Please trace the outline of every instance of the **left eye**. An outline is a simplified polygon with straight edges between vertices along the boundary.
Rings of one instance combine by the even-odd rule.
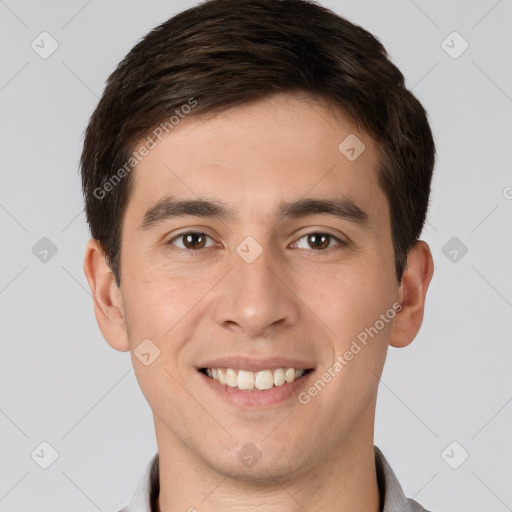
[[[211,247],[212,244],[208,246],[206,244],[207,239],[213,240],[209,236],[204,233],[200,232],[195,232],[191,231],[178,235],[170,240],[169,243],[177,246],[183,249],[187,249],[191,250],[202,249],[206,247]],[[183,246],[175,244],[175,240],[183,239]]]
[[[306,242],[310,248],[317,250],[324,250],[332,247],[330,242],[335,241],[340,245],[344,245],[344,242],[335,236],[328,233],[314,232],[316,233],[310,233],[300,238],[294,245],[294,246],[298,244],[302,240],[306,239]],[[299,247],[300,248],[308,248],[306,247]]]

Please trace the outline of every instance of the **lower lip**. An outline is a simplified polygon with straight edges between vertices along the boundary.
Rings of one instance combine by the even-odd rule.
[[[249,408],[265,408],[283,402],[292,396],[296,396],[307,384],[310,377],[315,371],[311,371],[290,383],[286,383],[280,386],[275,386],[267,390],[240,390],[236,387],[231,387],[205,375],[200,371],[198,372],[208,386],[222,397],[226,401],[238,407]]]

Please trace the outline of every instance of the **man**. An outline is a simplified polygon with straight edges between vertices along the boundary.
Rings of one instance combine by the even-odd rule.
[[[388,346],[404,347],[413,340],[421,326],[426,292],[434,269],[429,246],[419,239],[427,211],[435,150],[425,111],[404,85],[403,77],[374,36],[319,5],[302,0],[211,0],[183,12],[154,29],[131,50],[112,75],[87,128],[81,164],[87,216],[92,236],[85,253],[84,270],[93,295],[96,318],[106,341],[117,350],[131,352],[136,377],[153,412],[158,452],[150,461],[126,512],[251,510],[280,511],[416,511],[425,509],[405,496],[388,463],[373,442],[376,396]]]

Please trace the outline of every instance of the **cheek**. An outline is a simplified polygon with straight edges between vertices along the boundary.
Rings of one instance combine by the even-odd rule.
[[[132,362],[137,380],[143,394],[155,413],[162,417],[172,413],[173,405],[177,403],[188,376],[183,370],[184,348],[190,340],[191,330],[187,322],[187,313],[190,313],[191,305],[201,297],[200,291],[188,286],[184,286],[182,281],[169,273],[160,272],[158,267],[150,271],[141,268],[141,273],[126,281],[125,310],[131,349]],[[147,343],[144,352],[150,352],[150,364],[146,366],[139,358],[143,352],[141,343]]]
[[[192,302],[200,297],[201,290],[198,282],[191,282],[190,278],[185,278],[169,268],[165,261],[157,262],[142,258],[138,261],[133,258],[127,258],[125,268],[130,269],[136,269],[136,271],[126,273],[122,283],[125,300],[125,310],[130,320],[131,328],[137,330],[141,334],[145,335],[149,333],[160,337],[178,321],[186,312]]]
[[[328,334],[343,342],[358,335],[360,331],[374,324],[393,304],[393,298],[397,288],[387,274],[381,263],[375,262],[365,265],[352,265],[348,267],[332,268],[327,274],[317,275],[312,279],[301,280],[297,281],[298,289],[297,295],[302,298],[304,302],[325,325]]]
[[[317,309],[322,320],[330,329],[325,331],[328,338],[327,344],[332,352],[328,354],[325,361],[326,366],[323,370],[335,374],[335,382],[325,400],[331,399],[336,403],[345,403],[344,407],[357,409],[365,406],[373,399],[377,388],[379,376],[386,357],[390,333],[396,312],[393,308],[393,283],[384,281],[381,274],[368,270],[363,276],[352,273],[342,278],[325,281],[326,289],[317,302]],[[334,362],[338,362],[337,367],[333,369]]]
[[[129,276],[123,283],[123,296],[126,319],[134,367],[141,367],[137,375],[140,380],[141,387],[150,389],[161,384],[154,376],[158,374],[165,383],[170,379],[167,369],[182,383],[188,376],[181,373],[190,357],[189,352],[196,325],[193,319],[203,318],[209,314],[206,301],[202,300],[218,277],[210,276],[213,281],[208,278],[191,277],[177,271],[172,272],[167,263],[150,266],[147,261],[145,266],[139,266],[140,271]],[[150,379],[146,378],[147,370],[136,358],[134,352],[142,341],[148,339],[157,346],[159,353],[158,358],[151,365]]]

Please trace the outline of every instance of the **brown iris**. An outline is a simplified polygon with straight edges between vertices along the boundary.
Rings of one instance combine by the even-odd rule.
[[[308,242],[312,248],[317,249],[324,249],[328,248],[330,243],[331,235],[323,233],[316,233],[308,235]]]
[[[184,246],[188,249],[199,249],[203,248],[206,242],[206,235],[202,233],[187,233],[182,235],[183,241]]]

